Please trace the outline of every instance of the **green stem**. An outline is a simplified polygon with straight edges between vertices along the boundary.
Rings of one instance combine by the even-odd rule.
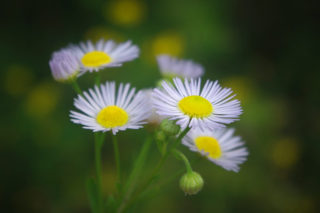
[[[120,157],[118,143],[116,136],[117,135],[112,135],[113,146],[114,148],[114,153],[116,165],[117,171],[117,181],[119,185],[121,182],[121,172]]]
[[[132,171],[124,188],[124,195],[121,203],[118,209],[118,212],[122,212],[123,211],[133,192],[135,188],[139,175],[141,172],[145,163],[146,158],[152,141],[152,137],[148,137],[144,143],[138,156],[136,159],[135,163],[134,163]]]
[[[97,72],[95,72],[95,83],[98,87],[100,84],[101,80],[101,76],[99,71]]]
[[[180,169],[173,174],[173,175],[169,177],[165,180],[158,184],[157,183],[158,188],[161,188],[174,180],[178,177],[180,177],[178,176],[183,174],[181,173],[183,173],[185,169],[183,168]],[[200,157],[195,160],[191,161],[192,163],[193,164],[194,164],[200,161],[201,159],[202,161],[202,157],[198,156]]]
[[[157,184],[157,188],[160,189],[167,185],[168,183],[172,182],[172,181],[177,179],[177,177],[181,176],[183,173],[185,169],[183,168],[180,169],[174,173],[174,174],[163,181]],[[143,200],[148,194],[151,189],[147,190],[145,190],[138,198],[134,200],[135,202],[138,201]],[[203,159],[201,158],[199,158],[194,161],[191,162],[194,163],[195,163]],[[131,201],[124,210],[126,210],[128,207],[130,205],[134,202],[132,201]]]
[[[184,162],[186,169],[188,173],[192,173],[193,171],[190,163],[186,156],[180,151],[176,149],[173,149],[172,152],[174,155],[175,156],[180,160]]]
[[[72,80],[72,84],[73,88],[77,94],[78,94],[82,95],[82,91],[79,85],[75,79],[73,82]]]
[[[103,143],[104,137],[104,133],[95,133],[95,160],[96,174],[97,192],[98,193],[97,195],[98,201],[97,199],[98,205],[98,212],[103,212],[103,205],[102,186],[102,172],[101,155],[101,151]]]
[[[135,198],[129,202],[127,206],[133,203],[134,203],[135,200],[139,199],[139,196],[145,191],[146,191],[155,178],[165,162],[169,155],[170,151],[166,151],[164,155],[162,155],[160,160],[159,162],[153,171],[151,175],[144,185],[141,188],[136,194]],[[190,131],[189,122],[187,126],[179,135],[172,145],[171,150],[175,148],[185,135]]]
[[[148,186],[152,181],[159,171],[165,162],[168,157],[170,152],[166,151],[164,155],[161,158],[157,166],[154,170],[145,187],[149,187]],[[173,142],[172,149],[174,149],[177,145],[182,139],[189,131],[191,129],[190,127],[186,127],[179,135],[174,143]]]
[[[160,189],[164,187],[169,183],[172,182],[172,181],[177,179],[177,177],[181,176],[185,169],[183,168],[180,169],[171,176],[163,181],[158,183],[157,183],[156,187],[158,188],[156,189]],[[141,194],[135,201],[142,200],[146,197],[147,197],[150,192],[151,189],[149,188],[150,189],[146,190],[142,193]]]
[[[189,122],[187,127],[182,131],[175,142],[174,141],[173,148],[175,148],[178,144],[182,139],[183,139],[186,134],[190,131],[191,127],[189,127],[189,123],[191,122]]]
[[[176,172],[170,177],[169,177],[165,180],[158,184],[157,184],[159,188],[162,188],[163,187],[174,180],[176,180],[176,178],[182,175],[184,171],[184,169],[182,168],[180,169]]]

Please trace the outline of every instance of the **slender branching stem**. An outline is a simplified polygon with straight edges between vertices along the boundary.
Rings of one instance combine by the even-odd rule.
[[[76,79],[71,82],[73,83],[71,83],[73,88],[77,94],[82,95],[82,91],[79,85],[76,80]]]
[[[103,204],[102,185],[102,168],[101,157],[101,153],[104,137],[104,133],[97,132],[96,134],[95,132],[95,159],[96,175],[97,193],[98,211],[102,213],[103,211]]]

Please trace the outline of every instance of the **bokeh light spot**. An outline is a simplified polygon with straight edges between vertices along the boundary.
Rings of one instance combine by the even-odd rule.
[[[146,11],[146,7],[144,3],[140,1],[134,0],[121,0],[117,1],[114,1],[109,4],[107,4],[105,12],[105,15],[107,19],[116,24],[124,26],[128,26],[137,25],[141,23],[145,16]]]
[[[174,56],[179,56],[183,53],[184,49],[184,41],[183,37],[179,34],[175,32],[166,32],[158,35],[153,39],[152,44],[152,51],[154,55],[164,54],[168,54]]]
[[[55,86],[49,83],[41,83],[31,90],[27,97],[26,104],[26,109],[28,114],[33,117],[37,118],[41,118],[46,116],[53,111],[56,106],[58,102],[59,96]]]
[[[274,145],[272,153],[272,159],[273,161],[276,166],[282,169],[288,169],[292,167],[297,161],[299,159],[300,149],[298,142],[293,138],[285,138],[276,142]]]
[[[29,68],[25,66],[19,65],[10,65],[6,71],[4,78],[4,88],[7,93],[13,96],[18,96],[24,94],[30,88],[32,81],[34,77],[33,74]]]

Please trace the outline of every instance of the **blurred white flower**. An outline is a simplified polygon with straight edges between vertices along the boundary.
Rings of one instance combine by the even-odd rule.
[[[139,49],[136,45],[132,45],[132,42],[130,41],[118,44],[111,40],[106,41],[102,39],[95,43],[88,41],[86,43],[82,43],[78,46],[72,44],[71,47],[75,52],[78,59],[81,63],[81,67],[80,71],[83,72],[90,71],[88,72],[98,71],[107,67],[117,67],[122,65],[122,63],[133,60],[139,56]]]
[[[49,64],[54,79],[61,82],[70,81],[74,80],[76,78],[80,75],[80,64],[76,56],[75,51],[71,48],[64,48],[60,50],[53,53],[50,62],[49,60]]]
[[[204,73],[204,68],[199,64],[192,62],[194,61],[188,60],[180,60],[176,58],[171,57],[168,55],[158,55],[157,58],[158,65],[162,74],[166,77],[170,77],[171,78],[175,77],[186,78],[190,79],[191,78],[197,78],[201,77]]]

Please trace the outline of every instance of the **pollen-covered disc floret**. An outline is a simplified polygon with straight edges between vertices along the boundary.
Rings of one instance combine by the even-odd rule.
[[[75,50],[77,58],[80,62],[81,66],[81,72],[90,71],[90,72],[94,71],[98,71],[107,67],[117,67],[122,65],[122,63],[133,60],[139,56],[139,49],[136,45],[132,45],[132,42],[130,41],[118,44],[111,40],[106,41],[102,39],[95,43],[88,41],[86,43],[82,43],[78,46],[72,45],[70,46]]]
[[[53,53],[51,58],[49,62],[50,69],[54,79],[58,81],[63,82],[71,81],[79,76],[80,72],[80,64],[75,54],[75,51],[71,48],[64,48],[60,50]]]
[[[190,121],[189,127],[205,129],[211,129],[223,127],[227,124],[234,122],[242,112],[239,101],[233,98],[232,90],[229,88],[222,88],[217,81],[213,82],[208,80],[201,90],[201,79],[193,79],[189,80],[185,79],[184,82],[178,78],[173,79],[174,86],[164,80],[162,83],[162,88],[155,88],[153,94],[153,102],[157,112],[160,115],[168,118],[172,120],[177,120],[177,124],[181,126],[184,130]]]
[[[192,78],[196,78],[201,77],[204,73],[204,68],[199,64],[192,62],[194,61],[188,60],[180,60],[176,58],[171,57],[168,55],[158,55],[157,58],[158,65],[162,74],[166,77],[171,77]]]
[[[114,135],[120,130],[141,128],[150,114],[150,107],[146,103],[146,96],[141,92],[135,93],[135,88],[130,88],[130,84],[120,84],[117,92],[115,82],[106,82],[106,83],[89,90],[88,92],[84,92],[83,95],[79,95],[74,101],[74,106],[82,112],[71,111],[70,117],[72,122],[83,125],[84,128],[93,130],[94,132],[101,131],[112,131]]]
[[[247,149],[244,146],[244,144],[239,136],[233,136],[235,129],[222,128],[215,130],[208,130],[192,129],[183,140],[182,143],[188,147],[191,151],[198,152],[207,157],[211,161],[227,170],[238,172],[240,168],[239,169],[239,165],[246,161],[248,153]]]

